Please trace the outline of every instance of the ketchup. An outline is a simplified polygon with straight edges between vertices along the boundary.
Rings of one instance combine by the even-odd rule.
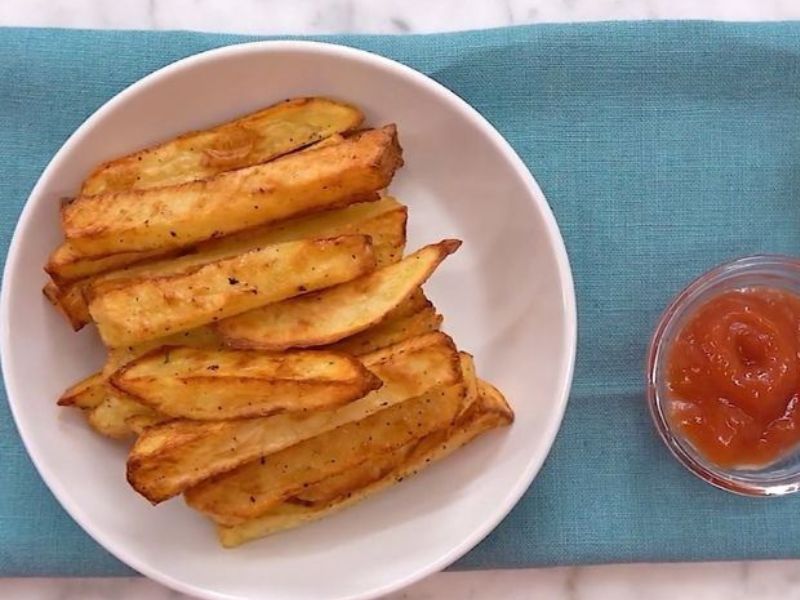
[[[725,292],[703,303],[688,319],[675,339],[667,355],[666,382],[669,391],[667,407],[668,418],[703,456],[722,467],[762,466],[774,461],[800,442],[800,297],[788,291],[765,287],[752,287]]]

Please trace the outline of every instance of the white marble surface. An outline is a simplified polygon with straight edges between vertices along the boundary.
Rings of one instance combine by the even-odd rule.
[[[800,19],[800,0],[319,0],[0,0],[0,25],[138,29],[184,29],[249,33],[327,33],[350,32],[400,33],[471,29],[530,23],[630,19],[676,19],[775,20]],[[582,600],[674,599],[713,600],[781,600],[800,599],[800,561],[757,562],[666,565],[625,565],[437,574],[395,595],[391,599],[493,599],[516,600],[535,598]],[[74,600],[141,599],[161,600],[185,598],[143,578],[105,579],[0,579],[0,599]]]
[[[181,29],[248,33],[324,33],[357,32],[396,33],[472,29],[538,22],[558,22],[627,19],[671,19],[694,18],[738,20],[779,20],[800,18],[800,3],[796,0],[0,0],[0,25],[54,26],[96,28]]]

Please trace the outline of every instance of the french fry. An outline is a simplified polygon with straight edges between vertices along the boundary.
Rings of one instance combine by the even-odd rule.
[[[339,352],[360,355],[369,353],[414,337],[439,330],[443,321],[443,317],[437,313],[435,308],[429,304],[417,312],[410,315],[397,318],[388,319],[365,331],[342,340],[324,348]]]
[[[368,131],[335,145],[287,156],[269,163],[223,173],[209,179],[174,186],[93,196],[81,196],[62,207],[62,224],[67,238],[76,249],[88,256],[100,256],[122,252],[141,251],[191,246],[199,242],[296,216],[344,206],[360,201],[388,185],[402,161],[394,125]]]
[[[402,255],[405,244],[407,209],[393,198],[387,197],[372,203],[360,203],[345,208],[290,220],[275,226],[249,231],[201,244],[186,255],[170,259],[160,259],[155,262],[138,261],[136,265],[66,284],[66,302],[61,302],[59,288],[51,282],[46,287],[45,294],[58,309],[64,313],[74,328],[80,328],[92,319],[84,296],[89,295],[92,288],[121,286],[127,280],[139,277],[156,277],[166,275],[271,244],[302,239],[338,236],[348,234],[362,234],[371,236],[377,266],[384,266],[397,261]]]
[[[132,448],[127,465],[128,481],[136,490],[153,503],[161,502],[210,477],[230,471],[243,464],[278,451],[351,422],[356,421],[403,401],[421,395],[431,388],[454,384],[462,379],[459,358],[451,339],[440,333],[418,337],[362,358],[362,363],[383,381],[383,386],[365,397],[333,410],[311,412],[306,415],[280,414],[268,417],[214,422],[201,422],[180,420],[146,429]]]
[[[179,263],[207,261],[223,256],[239,253],[269,244],[315,237],[331,237],[352,233],[372,235],[379,267],[400,259],[405,243],[407,208],[393,198],[376,196],[340,209],[335,209],[256,228],[221,238],[202,242],[195,247],[114,254],[100,257],[84,257],[66,241],[53,253],[45,269],[57,283],[63,284],[82,279],[84,285],[93,283],[99,278],[124,278],[171,264],[173,259]]]
[[[400,403],[356,422],[352,422],[268,456],[241,466],[233,471],[205,481],[185,492],[186,503],[222,524],[233,525],[259,516],[292,495],[301,492],[303,488],[369,460],[371,456],[393,450],[451,424],[466,394],[466,388],[463,382],[442,388],[435,388],[416,398]]]
[[[397,256],[393,251],[397,245],[404,246],[407,209],[394,199],[387,197],[373,203],[359,203],[346,208],[291,220],[273,227],[257,229],[201,244],[193,252],[181,257],[138,265],[101,275],[89,281],[84,295],[89,296],[127,285],[131,280],[161,278],[191,271],[213,262],[233,257],[264,247],[298,240],[334,237],[345,235],[366,235],[371,237],[377,265],[386,264]]]
[[[93,171],[82,186],[81,195],[93,195],[174,185],[211,177],[220,173],[265,162],[326,138],[357,129],[363,121],[363,114],[355,106],[319,97],[289,99],[237,119],[206,130],[192,132],[158,145],[103,164]]]
[[[459,240],[446,240],[425,247],[398,262],[351,281],[313,293],[287,299],[217,322],[216,328],[224,342],[231,347],[276,351],[291,348],[320,346],[333,343],[360,332],[380,322],[424,283],[443,260],[461,245]]]
[[[284,502],[262,516],[233,526],[217,525],[217,532],[221,543],[224,547],[231,548],[262,537],[324,518],[378,493],[415,474],[429,465],[443,459],[481,434],[498,427],[509,425],[513,420],[513,413],[500,393],[482,380],[479,384],[479,400],[451,428],[438,431],[393,452],[397,458],[382,456],[375,462],[360,464],[358,474],[352,471],[334,476],[347,484],[354,481],[367,484],[357,488],[339,486],[327,479],[319,484],[325,490],[337,489],[340,493],[334,499],[312,486],[303,492],[300,499]],[[302,498],[327,498],[324,502],[310,504]],[[378,479],[371,479],[371,474],[377,474]]]
[[[364,117],[359,110],[351,106],[323,98],[300,98],[279,103],[258,112],[206,131],[194,132],[149,149],[100,165],[82,185],[81,195],[134,191],[204,179],[226,171],[263,163],[320,139],[307,148],[320,148],[344,141],[342,134],[330,132],[347,132],[359,126]],[[51,255],[45,268],[55,282],[61,284],[181,251],[160,249],[149,251],[120,253],[96,257],[87,257],[66,240]]]
[[[419,440],[383,453],[371,455],[367,460],[346,470],[328,477],[310,485],[267,512],[272,513],[276,512],[280,513],[295,505],[306,507],[321,507],[365,487],[389,474],[403,464],[409,457],[418,444]],[[231,525],[215,520],[218,525]]]
[[[171,275],[152,279],[142,278],[127,282],[125,286],[114,289],[93,288],[89,304],[90,312],[106,345],[112,347],[134,344],[183,331],[299,294],[344,282],[364,274],[374,268],[375,262],[370,239],[366,236],[352,235],[320,240],[302,240],[269,246]]]
[[[381,478],[405,462],[418,445],[410,442],[403,446],[383,452],[374,452],[363,462],[351,468],[308,485],[289,499],[289,503],[313,506],[329,502],[361,488]],[[471,355],[460,351],[460,357],[465,389],[462,405],[458,409],[458,413],[455,420],[460,420],[481,397]]]
[[[143,404],[170,417],[200,420],[216,420],[264,416],[277,413],[330,409],[353,401],[380,387],[381,381],[352,356],[324,351],[299,351],[277,354],[256,351],[212,350],[187,347],[164,346],[142,356],[124,366],[110,377],[111,383]]]
[[[118,438],[140,432],[144,427],[169,420],[168,416],[151,411],[144,411],[146,407],[129,396],[111,387],[107,378],[122,366],[144,354],[163,345],[177,344],[208,349],[221,348],[221,342],[211,327],[202,327],[138,345],[111,349],[103,370],[93,374],[78,382],[66,390],[58,400],[58,406],[72,406],[86,410],[90,410],[100,406],[111,396],[115,397],[103,406],[93,418],[89,412],[89,419],[97,431],[105,435],[110,432],[112,437]]]
[[[70,324],[74,331],[78,331],[91,321],[87,306],[83,298],[80,288],[71,285],[61,288],[50,280],[43,288],[43,293],[53,306],[58,309]]]
[[[402,256],[406,241],[407,208],[393,197],[386,196],[374,201],[357,203],[344,208],[327,211],[293,219],[274,225],[241,232],[230,236],[201,243],[197,248],[197,256],[204,256],[237,253],[257,247],[295,240],[355,234],[369,235],[372,239],[378,266],[384,266],[398,261]]]
[[[101,273],[121,268],[152,259],[178,255],[184,250],[180,249],[156,250],[138,252],[126,252],[94,257],[87,257],[73,246],[69,241],[65,241],[52,252],[45,267],[45,271],[50,275],[55,282],[61,285],[80,280]]]
[[[94,373],[76,383],[67,389],[59,398],[57,404],[60,406],[72,406],[86,410],[94,408],[100,404],[105,400],[107,393],[104,388],[105,378],[102,373]]]
[[[203,326],[193,329],[133,345],[114,348],[109,349],[107,359],[102,372],[107,378],[119,369],[138,358],[158,348],[165,346],[179,346],[211,350],[223,348],[222,341],[211,326]]]
[[[107,385],[103,387],[106,392],[106,397],[101,403],[89,411],[88,422],[97,432],[107,437],[118,439],[126,438],[135,433],[129,422],[134,419],[148,418],[151,422],[162,422],[169,419],[161,415],[127,395]]]

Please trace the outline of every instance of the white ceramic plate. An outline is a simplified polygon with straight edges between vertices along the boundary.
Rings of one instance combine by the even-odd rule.
[[[559,427],[567,400],[575,354],[576,318],[571,271],[560,234],[543,194],[517,155],[484,118],[450,91],[410,68],[366,52],[331,45],[303,42],[264,42],[227,47],[182,60],[142,79],[104,105],[74,133],[52,160],[33,191],[19,221],[9,252],[2,295],[0,348],[8,396],[19,431],[41,476],[70,515],[105,548],[140,572],[178,590],[209,598],[264,598],[273,599],[368,598],[396,590],[450,564],[476,545],[511,509],[539,471]],[[42,297],[42,264],[61,238],[57,222],[59,197],[72,195],[95,164],[191,129],[202,128],[286,98],[301,95],[329,95],[361,105],[371,124],[397,122],[406,161],[391,190],[410,207],[409,249],[450,236],[464,239],[465,245],[439,269],[426,288],[445,318],[445,325],[460,347],[475,354],[480,375],[496,384],[506,394],[518,417],[510,429],[495,431],[441,463],[385,493],[324,521],[231,550],[220,549],[211,526],[177,499],[154,509],[125,483],[125,448],[91,432],[76,411],[56,408],[55,400],[64,388],[101,365],[103,350],[91,327],[75,335]]]

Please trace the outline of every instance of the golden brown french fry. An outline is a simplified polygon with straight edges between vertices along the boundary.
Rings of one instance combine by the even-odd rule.
[[[159,425],[169,421],[171,419],[165,415],[162,415],[154,411],[150,413],[139,413],[128,417],[125,421],[127,425],[131,430],[132,434],[139,436],[149,427]]]
[[[407,316],[386,320],[365,331],[342,340],[324,348],[339,352],[357,355],[369,353],[419,335],[437,331],[440,329],[443,319],[441,315],[437,314],[435,308],[430,304],[417,312]]]
[[[458,355],[450,338],[438,332],[410,340],[362,358],[362,362],[383,381],[383,386],[365,397],[333,410],[311,412],[306,415],[280,414],[268,417],[212,422],[200,422],[181,420],[149,428],[139,437],[129,456],[127,465],[128,481],[140,493],[154,503],[161,502],[210,477],[232,470],[240,465],[275,452],[353,421],[357,421],[400,402],[420,395],[432,388],[456,383],[462,379]]]
[[[127,252],[95,257],[86,257],[72,245],[69,241],[65,241],[52,252],[45,267],[45,271],[59,284],[77,281],[104,272],[110,271],[152,259],[178,255],[183,251],[182,249],[156,250],[140,252]]]
[[[409,443],[404,446],[381,453],[372,453],[367,460],[347,470],[306,486],[289,500],[291,503],[309,506],[321,505],[359,489],[381,478],[407,461],[408,457],[418,444]],[[455,420],[459,420],[479,401],[480,393],[471,355],[460,351],[461,366],[464,378],[465,392],[464,397]],[[431,444],[430,437],[426,444]]]
[[[70,324],[74,331],[78,331],[92,320],[87,306],[83,299],[81,291],[78,287],[69,284],[62,289],[50,280],[43,288],[43,293],[53,306],[58,309]]]
[[[60,406],[74,406],[85,410],[94,408],[100,404],[105,400],[107,393],[104,388],[105,378],[102,373],[94,373],[74,384],[65,391],[58,400],[57,404]]]
[[[81,191],[82,196],[174,185],[207,178],[220,173],[268,161],[328,137],[357,129],[363,121],[363,113],[352,105],[320,97],[288,99],[235,120],[205,130],[192,132],[158,145],[100,165],[85,181]]]
[[[168,420],[168,418],[145,406],[129,396],[105,384],[106,397],[101,403],[89,411],[88,420],[93,429],[102,435],[116,439],[126,438],[136,433],[128,421],[134,419],[148,418],[153,423]]]
[[[93,288],[90,297],[90,312],[106,345],[112,347],[134,344],[193,328],[273,302],[347,281],[371,271],[376,266],[370,238],[358,235],[318,240],[301,240],[257,249],[235,257],[221,260],[182,273],[151,279],[142,278],[127,282],[125,286],[114,289]]]
[[[344,208],[331,210],[303,217],[288,220],[279,224],[241,232],[215,240],[209,240],[198,245],[196,254],[200,257],[226,255],[278,243],[303,239],[329,237],[351,234],[369,235],[372,239],[378,266],[383,266],[401,259],[406,240],[407,208],[394,198],[387,196],[374,201],[357,203]]]
[[[224,525],[233,525],[259,516],[292,495],[302,491],[305,487],[358,465],[374,455],[388,452],[450,425],[463,401],[467,389],[462,382],[454,385],[430,390],[421,396],[398,404],[356,422],[352,422],[263,458],[241,466],[233,471],[205,481],[185,492],[185,499],[189,505]]]
[[[233,526],[217,525],[217,532],[222,545],[229,548],[284,530],[292,528],[324,518],[382,491],[415,474],[429,465],[446,457],[481,434],[495,428],[508,425],[513,421],[513,413],[503,397],[495,388],[481,381],[479,385],[479,400],[451,428],[438,431],[393,452],[399,458],[394,462],[392,457],[380,456],[374,463],[370,461],[357,467],[360,473],[348,472],[334,476],[344,483],[369,481],[366,485],[357,488],[337,486],[336,481],[327,480],[308,487],[297,500],[284,502],[261,516]],[[325,502],[308,504],[303,498],[327,498]],[[341,493],[331,499],[326,491],[337,489]],[[379,478],[370,480],[370,474],[378,472]]]
[[[233,257],[257,249],[276,244],[305,239],[327,238],[355,234],[371,236],[377,266],[387,264],[400,256],[396,252],[397,246],[404,247],[407,209],[392,198],[387,197],[373,203],[360,203],[349,207],[291,220],[273,227],[249,231],[201,244],[190,254],[176,258],[137,265],[98,276],[89,281],[85,295],[89,296],[122,286],[135,279],[154,279],[188,272],[215,261]]]
[[[203,327],[134,346],[127,346],[111,350],[103,370],[93,374],[78,382],[66,390],[58,400],[59,406],[73,406],[87,410],[96,408],[111,396],[116,396],[103,407],[93,419],[96,424],[95,428],[102,433],[111,432],[113,437],[121,437],[132,432],[140,432],[144,427],[169,420],[168,416],[144,410],[144,406],[111,387],[108,382],[108,376],[124,365],[138,357],[163,345],[174,344],[204,348],[220,348],[222,343],[210,327]],[[130,431],[125,430],[126,422]]]
[[[222,341],[211,326],[203,326],[138,344],[109,349],[108,356],[102,372],[106,378],[122,367],[134,360],[162,346],[186,346],[194,348],[201,348],[210,350],[223,348]]]
[[[417,444],[413,442],[381,454],[374,454],[367,460],[347,470],[328,477],[312,484],[267,512],[283,512],[288,507],[295,505],[306,507],[319,507],[352,493],[382,478],[403,464],[412,453]]]
[[[331,344],[365,330],[381,321],[411,295],[427,280],[446,257],[456,251],[462,242],[455,240],[445,240],[425,247],[398,262],[351,281],[313,293],[291,298],[222,320],[216,324],[217,330],[224,342],[231,347],[257,349],[274,351]]]
[[[402,255],[405,244],[407,208],[391,197],[386,197],[352,205],[245,231],[218,239],[205,241],[192,248],[123,253],[100,257],[84,257],[66,241],[53,253],[45,269],[58,283],[82,279],[85,286],[99,279],[125,278],[165,268],[175,262],[182,264],[189,262],[197,264],[243,252],[265,245],[308,238],[328,237],[358,233],[372,236],[378,266],[396,262]]]
[[[97,168],[83,184],[81,195],[131,191],[178,184],[206,178],[225,171],[265,162],[322,137],[322,139],[307,148],[321,148],[345,140],[339,132],[324,138],[330,131],[348,131],[358,126],[363,118],[359,110],[324,98],[301,98],[283,102],[243,118],[210,130],[188,134],[165,144],[106,163]],[[120,253],[96,257],[87,257],[66,240],[52,253],[45,268],[55,282],[61,284],[159,257],[175,254],[181,250],[158,250]],[[230,166],[231,158],[237,163]]]
[[[362,203],[339,209],[291,220],[273,227],[261,228],[202,244],[185,256],[151,262],[138,260],[136,265],[96,276],[65,284],[67,303],[59,302],[58,288],[51,282],[44,291],[53,304],[67,315],[72,327],[79,328],[91,320],[85,297],[91,287],[118,285],[127,280],[136,277],[154,277],[161,276],[268,245],[299,239],[331,237],[347,234],[362,234],[371,236],[377,266],[384,266],[397,261],[402,255],[405,244],[407,209],[393,198],[387,197],[372,203]],[[85,266],[95,259],[86,259]]]
[[[127,364],[110,377],[111,383],[147,406],[171,417],[201,420],[216,420],[264,416],[281,412],[296,412],[329,409],[351,402],[380,387],[382,381],[352,356],[325,351],[297,351],[278,354],[243,350],[214,350],[186,347],[165,346],[144,355]]]
[[[335,145],[284,157],[275,161],[221,174],[206,180],[146,190],[80,197],[62,207],[62,224],[67,238],[76,249],[88,256],[100,256],[114,253],[190,246],[202,241],[292,217],[344,206],[362,200],[387,186],[402,161],[394,125],[368,131]]]

